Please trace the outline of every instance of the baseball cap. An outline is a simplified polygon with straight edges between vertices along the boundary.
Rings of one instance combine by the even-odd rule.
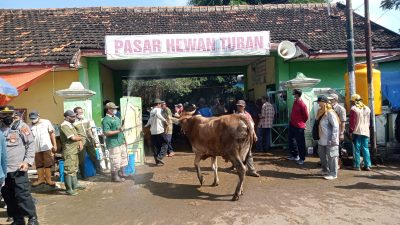
[[[114,105],[116,104],[112,102],[108,102],[105,106],[106,109],[116,109],[120,107],[116,105]]]
[[[31,111],[29,114],[29,118],[33,120],[33,119],[37,119],[39,117],[39,113],[36,111]]]
[[[65,110],[64,117],[70,116],[68,117],[73,117],[77,115],[71,110],[67,110],[66,112]]]
[[[246,106],[246,102],[243,100],[238,100],[236,104],[236,105],[245,107]]]
[[[332,99],[338,100],[338,98],[339,98],[337,94],[333,93],[329,95],[328,98],[330,100],[334,100]]]
[[[317,102],[323,102],[328,103],[329,101],[329,100],[325,95],[322,95],[318,96]]]

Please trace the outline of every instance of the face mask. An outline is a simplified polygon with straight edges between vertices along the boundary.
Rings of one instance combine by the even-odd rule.
[[[39,118],[35,118],[37,119],[33,119],[32,122],[34,124],[36,124],[39,120]]]
[[[118,111],[115,109],[112,110],[113,115],[116,115]]]
[[[7,126],[10,126],[13,122],[13,120],[12,116],[7,116],[2,119],[3,123]]]

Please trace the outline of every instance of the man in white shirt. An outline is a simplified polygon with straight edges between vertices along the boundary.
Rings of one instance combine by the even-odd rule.
[[[54,129],[50,121],[46,119],[42,119],[37,111],[33,111],[29,113],[29,118],[32,123],[31,130],[34,137],[36,150],[35,157],[35,163],[38,175],[38,180],[32,183],[32,186],[37,186],[41,184],[46,183],[51,186],[53,186],[56,184],[51,179],[51,168],[54,163],[54,154],[57,150],[56,138],[55,137]]]
[[[151,138],[153,146],[154,160],[155,158],[156,165],[163,165],[165,164],[163,160],[162,160],[166,153],[167,149],[167,144],[164,138],[163,139],[163,134],[165,131],[165,124],[167,123],[166,119],[162,116],[162,111],[161,106],[164,102],[159,99],[155,99],[153,106],[153,108],[150,113],[150,117],[146,125],[144,126],[146,127],[150,126]]]

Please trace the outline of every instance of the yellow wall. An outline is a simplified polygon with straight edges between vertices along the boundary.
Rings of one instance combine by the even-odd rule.
[[[256,63],[249,65],[247,71],[247,78],[248,90],[254,89],[254,94],[250,94],[249,96],[249,100],[253,100],[254,101],[259,98],[266,95],[266,86],[270,84],[275,84],[275,59],[272,57],[266,57],[265,60],[259,61]],[[256,76],[256,72],[257,70],[257,74]]]
[[[53,92],[61,89],[67,89],[73,81],[79,81],[78,75],[78,71],[60,71],[54,72],[54,88],[53,85],[53,72],[50,72],[34,84],[28,88],[28,90],[23,92],[19,96],[12,100],[9,104],[17,108],[27,108],[28,113],[33,110],[37,110],[41,116],[41,118],[49,119],[53,124],[60,124],[63,120],[63,98],[59,97]],[[28,121],[30,123],[29,118]]]
[[[106,67],[102,65],[100,66],[100,70],[102,82],[103,101],[108,100],[115,102],[118,106],[119,104],[119,98],[116,103],[114,91],[114,85],[112,71]]]

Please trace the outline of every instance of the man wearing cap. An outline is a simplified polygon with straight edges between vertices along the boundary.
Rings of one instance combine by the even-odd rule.
[[[67,110],[64,114],[64,120],[61,125],[60,130],[61,130],[60,135],[61,140],[62,144],[64,163],[64,181],[66,189],[66,193],[73,196],[79,194],[75,191],[86,187],[79,185],[77,177],[77,174],[79,163],[78,153],[83,149],[82,139],[78,134],[73,124],[75,122],[76,114],[71,110]]]
[[[0,190],[7,206],[7,210],[8,216],[13,218],[13,224],[25,224],[25,216],[29,217],[28,224],[31,225],[35,225],[39,224],[37,218],[36,210],[30,191],[27,169],[33,164],[35,155],[35,149],[34,138],[30,129],[29,126],[20,120],[13,121],[13,107],[0,107],[0,117],[2,121],[1,129],[6,140],[7,150],[7,173],[4,187]]]
[[[51,168],[54,163],[54,158],[53,153],[56,153],[57,147],[54,129],[50,121],[45,119],[42,119],[37,111],[33,111],[29,113],[29,118],[32,123],[31,130],[35,140],[36,153],[35,154],[35,164],[37,171],[38,176],[38,180],[32,183],[32,186],[37,186],[41,184],[46,183],[51,186],[53,186],[56,184],[51,179]]]
[[[124,169],[128,164],[128,158],[126,144],[123,132],[124,130],[121,124],[121,120],[116,116],[119,107],[115,105],[112,101],[106,104],[106,115],[102,121],[102,126],[103,132],[106,137],[106,145],[110,152],[111,168],[112,182],[121,182],[125,181],[124,176]]]
[[[86,179],[85,172],[85,154],[87,153],[90,159],[93,163],[95,166],[97,174],[98,173],[102,173],[102,169],[100,163],[97,159],[95,147],[95,139],[93,134],[91,130],[91,125],[90,121],[84,118],[84,112],[82,108],[83,107],[75,107],[73,111],[76,115],[76,119],[73,125],[77,131],[79,136],[82,138],[82,143],[83,147],[82,151],[80,151],[78,155],[79,159],[79,168],[80,174],[82,179]]]
[[[251,125],[252,127],[250,128],[254,130],[254,122],[250,114],[246,111],[245,112],[246,102],[243,100],[238,100],[236,104],[237,108],[236,114],[243,115]],[[251,150],[250,148],[247,156],[246,159],[246,164],[248,168],[248,175],[256,177],[258,177],[260,176],[254,166],[254,163]],[[257,137],[255,137],[255,140],[257,140]]]
[[[165,102],[159,99],[155,99],[154,103],[153,104],[153,108],[150,113],[150,117],[146,125],[144,126],[146,127],[150,126],[151,138],[153,146],[153,154],[155,161],[156,165],[163,165],[165,164],[163,160],[162,160],[166,153],[167,149],[166,143],[164,138],[162,136],[165,130],[165,124],[167,124],[167,120],[162,116],[162,113],[161,104]]]
[[[308,110],[306,105],[301,98],[302,93],[302,89],[294,89],[292,93],[294,97],[294,101],[290,118],[290,123],[288,132],[289,134],[289,145],[290,157],[287,159],[295,161],[299,165],[303,165],[305,160],[306,153],[305,136],[304,132],[306,127],[306,123],[309,117]]]
[[[370,155],[368,146],[370,133],[369,127],[370,125],[370,114],[371,112],[368,106],[364,105],[362,101],[361,96],[357,94],[351,95],[351,103],[352,105],[350,113],[350,135],[352,135],[353,144],[354,148],[353,153],[353,166],[355,170],[360,170],[360,152],[362,151],[364,162],[364,169],[370,172],[371,162]]]
[[[334,94],[329,95],[328,98],[330,101],[334,111],[335,111],[338,116],[340,120],[339,129],[339,137],[340,141],[343,141],[344,139],[344,135],[346,119],[346,109],[338,103],[338,95],[333,93]]]
[[[257,134],[258,140],[256,145],[256,149],[259,151],[268,151],[268,150],[270,146],[270,130],[271,130],[275,115],[275,110],[272,104],[268,102],[267,96],[263,96],[261,100],[262,102],[261,114],[259,116],[259,122],[257,130]]]

